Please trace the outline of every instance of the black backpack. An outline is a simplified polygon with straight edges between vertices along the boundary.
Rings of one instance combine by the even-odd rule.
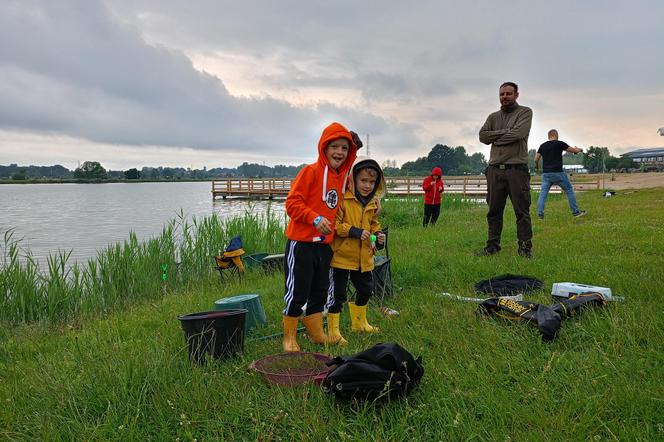
[[[364,351],[349,357],[339,356],[328,362],[328,366],[335,366],[327,375],[321,384],[324,391],[333,393],[338,399],[345,400],[355,399],[362,400],[388,400],[408,394],[419,382],[424,372],[421,357],[415,358],[407,351],[395,342],[385,344],[378,344]]]

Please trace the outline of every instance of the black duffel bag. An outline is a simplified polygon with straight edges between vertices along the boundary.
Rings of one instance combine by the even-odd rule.
[[[406,350],[396,343],[378,344],[353,356],[338,356],[328,362],[328,366],[336,366],[326,376],[322,383],[322,388],[327,392],[333,393],[336,398],[343,400],[355,399],[360,400],[388,400],[408,394],[413,388],[417,386],[424,372],[421,357],[415,358]]]

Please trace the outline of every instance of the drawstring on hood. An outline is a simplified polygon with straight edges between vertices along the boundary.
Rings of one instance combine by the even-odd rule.
[[[341,194],[343,195],[346,189],[350,169],[357,156],[357,152],[358,148],[353,139],[351,132],[340,123],[334,122],[324,129],[318,144],[318,162],[324,167],[324,171],[322,193],[322,201],[326,201],[327,191],[328,175],[331,171],[325,152],[327,145],[333,140],[341,138],[347,139],[349,143],[349,149],[347,158],[336,173],[343,175],[343,181]]]
[[[325,201],[326,199],[327,180],[328,176],[328,165],[326,164],[325,166],[324,173],[322,191],[322,201]]]
[[[325,166],[323,182],[322,193],[322,201],[326,201],[326,192],[327,186],[328,170],[329,166],[326,164]],[[349,174],[349,172],[345,172],[347,173],[344,176],[344,180],[343,182],[341,194],[343,195],[345,192],[347,186]]]

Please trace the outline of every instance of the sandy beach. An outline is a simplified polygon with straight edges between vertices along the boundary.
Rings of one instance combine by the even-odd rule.
[[[636,189],[664,187],[664,173],[660,172],[649,172],[647,173],[610,173],[604,174],[604,188],[613,190]],[[597,175],[600,179],[601,179],[601,175]]]

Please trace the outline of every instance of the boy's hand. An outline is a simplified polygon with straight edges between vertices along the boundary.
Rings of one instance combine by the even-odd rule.
[[[316,229],[323,234],[330,234],[332,230],[332,225],[329,220],[328,221],[325,217],[321,217],[321,219],[315,226]]]
[[[365,241],[366,240],[370,239],[371,233],[369,231],[365,230],[363,230],[361,236],[361,240]]]
[[[377,238],[377,243],[381,245],[384,245],[385,241],[385,234],[381,232],[380,232],[376,234]]]

